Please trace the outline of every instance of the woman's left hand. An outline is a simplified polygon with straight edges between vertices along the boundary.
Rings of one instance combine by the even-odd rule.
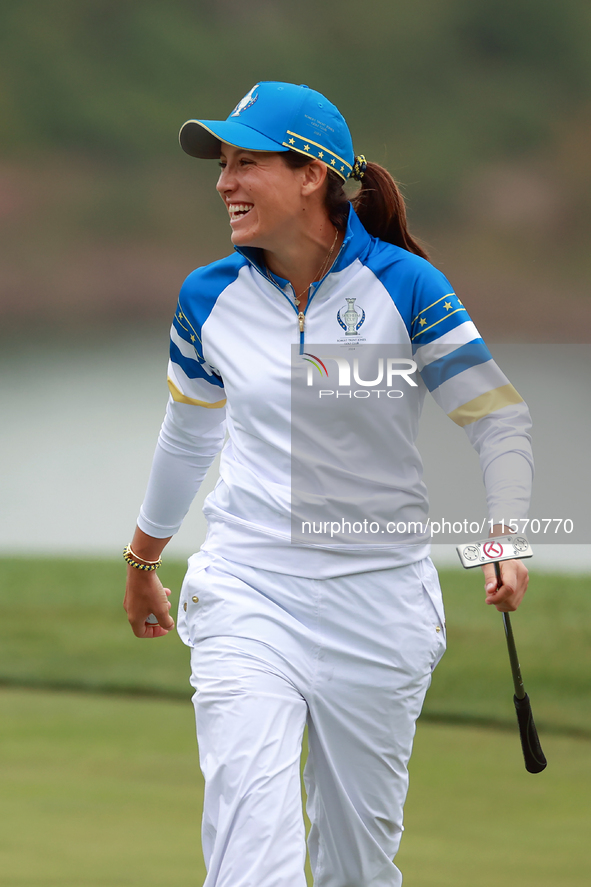
[[[520,604],[525,594],[528,585],[529,577],[527,568],[521,560],[507,560],[499,562],[502,584],[497,588],[497,580],[494,563],[485,564],[482,568],[484,573],[486,597],[486,604],[495,606],[499,612],[511,612],[516,610]]]

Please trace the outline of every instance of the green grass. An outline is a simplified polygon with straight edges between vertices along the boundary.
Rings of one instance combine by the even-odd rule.
[[[591,749],[588,740],[552,735],[544,738],[544,749],[549,761],[548,769],[537,775],[528,774],[515,751],[517,737],[505,732],[471,727],[457,727],[424,723],[419,725],[411,767],[410,791],[405,813],[405,833],[397,861],[404,874],[404,887],[576,887],[588,886],[591,861],[589,838],[591,831]]]
[[[0,558],[0,604],[4,629],[0,655],[0,684],[48,686],[167,694],[190,698],[187,652],[174,633],[156,641],[140,641],[132,636],[121,606],[125,565],[116,561]],[[533,575],[524,604],[512,619],[525,682],[540,730],[569,731],[591,736],[591,577]],[[513,726],[512,686],[501,616],[483,603],[482,579],[479,571],[467,572],[458,569],[441,572],[447,612],[448,650],[434,677],[425,708],[425,717],[450,720],[495,721]],[[165,562],[161,579],[172,587],[175,608],[185,565]]]
[[[591,738],[591,576],[570,576],[532,573],[527,594],[519,610],[511,616],[525,686],[530,697],[538,726],[560,731],[580,732]],[[468,572],[459,569],[441,572],[442,587],[447,610],[448,650],[436,672],[427,699],[425,714],[450,718],[492,718],[513,724],[515,716],[512,700],[513,687],[501,614],[484,604],[483,580],[480,570]]]
[[[202,788],[197,756],[192,705],[172,701],[125,699],[90,695],[5,689],[0,692],[1,779],[3,787],[0,797],[0,883],[5,887],[123,887],[129,885],[180,887],[200,884],[205,873],[200,852],[200,811]]]
[[[0,884],[4,887],[195,887],[204,877],[199,824],[202,793],[188,680],[188,653],[175,634],[153,642],[134,639],[122,608],[124,565],[116,561],[0,558],[0,598],[4,638],[0,651],[0,769]],[[549,765],[544,773],[532,776],[523,767],[511,698],[511,683],[500,614],[484,606],[481,576],[457,570],[441,572],[447,609],[449,649],[434,677],[411,764],[411,789],[406,811],[406,831],[398,861],[405,875],[405,887],[582,887],[587,884],[591,860],[588,839],[591,827],[591,577],[534,575],[526,601],[513,621],[523,669]],[[167,561],[161,574],[177,599],[185,567]],[[483,729],[481,719],[510,729]]]
[[[0,822],[0,884],[7,887],[197,887],[205,876],[198,838],[202,785],[198,766],[191,704],[176,701],[123,698],[65,692],[5,689],[0,691]],[[411,787],[406,813],[406,830],[398,860],[408,887],[587,887],[591,860],[588,837],[591,827],[591,759],[589,741],[552,734],[544,743],[551,764],[542,775],[527,775],[515,750],[515,736],[501,731],[425,723],[419,726],[411,768]]]
[[[0,651],[0,681],[36,685],[47,684],[102,690],[140,690],[183,695],[190,699],[188,652],[174,632],[158,640],[139,640],[133,636],[122,606],[125,578],[124,561],[60,559],[29,560],[17,559],[0,559],[0,604],[4,618],[4,642]],[[184,572],[184,564],[167,562],[161,571],[162,581],[173,589],[173,616],[176,616],[176,606]]]

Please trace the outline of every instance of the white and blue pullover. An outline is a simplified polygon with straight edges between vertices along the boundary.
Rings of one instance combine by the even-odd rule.
[[[423,397],[427,389],[447,415],[465,430],[481,461],[490,519],[525,517],[528,509],[533,466],[529,433],[530,419],[526,405],[493,360],[466,309],[442,273],[419,256],[370,236],[351,208],[345,239],[331,271],[320,281],[312,284],[304,316],[299,315],[290,283],[268,274],[259,250],[246,248],[191,273],[183,285],[172,327],[168,379],[170,397],[138,523],[143,531],[160,539],[176,533],[210,464],[223,446],[219,481],[203,506],[210,530],[203,548],[237,562],[301,576],[326,577],[403,565],[423,558],[429,550],[426,538],[413,545],[322,545],[291,542],[291,411],[292,349],[312,355],[315,343],[332,344],[353,353],[367,344],[400,346],[403,354],[415,360],[420,374],[418,397],[401,399],[384,421],[390,423],[386,435],[361,423],[354,432],[390,445],[388,480],[392,495],[392,515],[427,514],[428,502],[415,443]],[[344,314],[351,305],[358,315],[355,324],[347,323]],[[332,409],[328,398],[322,408]]]

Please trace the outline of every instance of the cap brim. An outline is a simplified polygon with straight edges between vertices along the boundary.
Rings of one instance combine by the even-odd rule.
[[[240,148],[253,151],[268,151],[273,152],[290,150],[288,147],[272,140],[253,129],[241,123],[232,121],[188,120],[181,128],[179,135],[179,142],[184,151],[194,157],[205,159],[219,159],[221,142]]]

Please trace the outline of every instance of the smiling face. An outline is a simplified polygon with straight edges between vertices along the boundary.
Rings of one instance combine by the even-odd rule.
[[[231,240],[237,246],[259,247],[272,252],[289,238],[294,236],[307,221],[306,209],[313,191],[310,187],[310,170],[306,167],[299,169],[290,169],[281,157],[281,152],[257,152],[241,149],[222,143],[220,159],[221,173],[216,187],[228,209],[232,231]]]

